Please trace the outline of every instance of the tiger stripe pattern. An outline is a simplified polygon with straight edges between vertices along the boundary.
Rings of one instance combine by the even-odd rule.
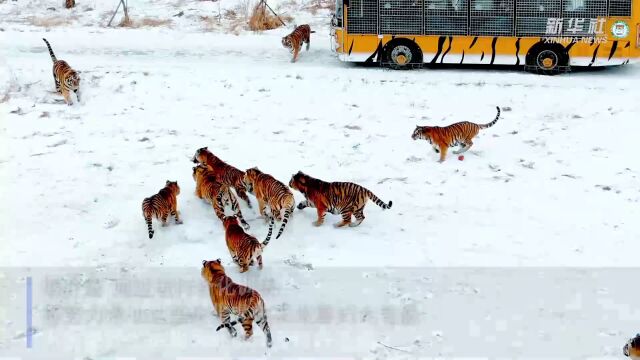
[[[258,202],[260,215],[264,216],[266,221],[270,217],[274,218],[278,221],[282,221],[282,224],[276,237],[276,240],[281,236],[294,209],[295,205],[295,200],[293,194],[286,185],[277,180],[272,176],[264,173],[255,167],[245,171],[244,183],[247,189],[250,193],[254,194]],[[268,216],[265,211],[267,204],[271,211],[271,216]]]
[[[165,187],[156,194],[143,200],[142,205],[142,211],[148,230],[148,235],[150,239],[153,237],[154,233],[152,226],[152,218],[154,217],[161,220],[163,226],[167,226],[167,219],[169,215],[172,215],[175,219],[176,224],[182,224],[177,207],[177,197],[180,193],[180,188],[177,181],[171,181],[167,180]]]
[[[342,221],[333,225],[336,227],[342,227],[346,225],[353,227],[360,225],[365,217],[363,211],[366,204],[369,199],[379,206],[383,209],[390,209],[392,205],[392,200],[387,205],[368,189],[354,183],[348,182],[326,182],[308,175],[299,171],[293,175],[289,183],[290,187],[301,192],[305,196],[305,200],[299,203],[297,208],[301,210],[307,207],[315,207],[317,211],[317,220],[312,224],[315,226],[320,226],[324,223],[324,219],[326,212],[337,215],[341,215]],[[352,216],[357,220],[352,222]]]
[[[282,38],[282,45],[286,48],[290,49],[293,54],[292,63],[296,61],[301,48],[303,43],[306,43],[306,51],[308,51],[310,46],[310,34],[316,31],[311,31],[310,26],[305,24],[295,27],[292,33]]]
[[[234,214],[239,218],[244,228],[249,229],[249,225],[245,220],[240,209],[239,205],[235,196],[228,186],[218,181],[214,172],[210,170],[203,163],[193,167],[192,176],[196,183],[195,195],[199,198],[203,199],[212,204],[216,216],[222,221],[225,217],[224,210],[226,205],[230,205]]]
[[[640,334],[638,334],[633,338],[629,339],[623,348],[623,354],[627,357],[631,358],[633,360],[640,360]]]
[[[72,105],[70,95],[71,91],[75,93],[77,101],[80,102],[79,84],[80,86],[80,76],[75,70],[71,68],[69,64],[63,60],[57,60],[57,59],[48,41],[44,37],[43,39],[49,51],[50,56],[53,62],[53,76],[57,92],[62,94],[67,105]]]
[[[252,206],[246,191],[243,180],[244,176],[244,172],[228,164],[210,152],[206,146],[197,150],[192,160],[195,163],[205,164],[209,169],[213,171],[218,179],[218,181],[233,188],[239,197],[246,202],[248,207],[252,209]]]
[[[434,126],[418,126],[417,124],[412,136],[412,140],[422,139],[427,140],[432,146],[435,152],[440,154],[439,162],[444,162],[448,149],[455,146],[461,146],[458,150],[453,151],[454,154],[461,154],[467,151],[473,144],[473,138],[478,134],[481,129],[485,129],[494,125],[500,117],[500,107],[497,107],[497,114],[494,120],[486,124],[478,124],[467,121],[455,123],[444,127]]]
[[[224,218],[223,223],[225,230],[225,238],[228,249],[234,261],[240,268],[241,273],[248,271],[250,267],[256,260],[261,271],[263,267],[262,256],[263,250],[269,243],[273,228],[274,220],[272,217],[269,226],[268,233],[265,240],[261,243],[253,236],[245,232],[238,222],[237,216],[228,216]]]
[[[67,9],[75,7],[75,0],[65,0],[65,6]]]
[[[257,291],[245,286],[234,283],[232,279],[226,275],[225,270],[221,263],[220,259],[212,261],[203,260],[202,265],[201,276],[208,282],[210,298],[216,312],[222,323],[216,330],[223,328],[227,328],[232,337],[237,336],[237,332],[234,326],[236,322],[230,322],[231,314],[237,314],[244,330],[246,340],[252,336],[252,325],[254,318],[266,336],[267,347],[272,347],[272,338],[267,318],[264,302],[261,296]]]

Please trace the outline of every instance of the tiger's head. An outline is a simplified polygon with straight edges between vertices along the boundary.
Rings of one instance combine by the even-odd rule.
[[[426,126],[420,126],[416,125],[416,127],[412,135],[412,139],[414,140],[421,139],[426,139],[430,137],[430,134],[432,127]]]
[[[201,276],[210,283],[212,283],[215,275],[220,273],[224,275],[225,274],[225,270],[222,264],[220,259],[210,261],[206,260],[202,260],[202,265]]]
[[[283,37],[281,41],[283,46],[283,47],[287,48],[291,48],[293,47],[291,41],[291,36],[289,35],[284,37]]]
[[[166,182],[165,187],[167,188],[176,196],[180,194],[180,188],[177,182],[178,181],[174,181],[166,180]]]
[[[206,157],[206,153],[208,153],[209,152],[207,147],[202,147],[202,148],[197,149],[192,159],[192,162],[195,163],[205,163]]]
[[[70,90],[77,90],[79,89],[80,81],[81,80],[79,74],[74,69],[65,79],[65,83]]]
[[[234,215],[230,216],[225,216],[223,220],[223,225],[225,229],[226,230],[229,226],[238,225],[239,225],[237,217]]]
[[[309,184],[313,179],[313,178],[305,174],[301,171],[296,172],[298,173],[292,175],[289,183],[289,187],[299,191],[304,194],[306,194],[310,184]]]
[[[252,194],[254,193],[254,189],[258,176],[262,174],[262,172],[256,167],[252,167],[254,168],[247,169],[243,178],[243,182],[247,191]]]
[[[193,169],[192,178],[193,176],[194,181],[197,181],[198,178],[204,174],[204,172],[208,170],[208,168],[207,166],[202,164],[199,164],[193,167]]]
[[[640,360],[640,334],[638,334],[633,338],[628,340],[626,344],[624,345],[623,350],[623,354],[628,357],[629,357],[634,360]]]

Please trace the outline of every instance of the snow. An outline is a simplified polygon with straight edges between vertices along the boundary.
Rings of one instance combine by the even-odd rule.
[[[232,279],[258,289],[265,299],[274,337],[273,356],[368,356],[372,358],[424,356],[477,356],[496,352],[496,356],[618,356],[640,315],[632,309],[629,288],[640,247],[638,165],[634,156],[640,124],[636,89],[640,71],[636,65],[545,78],[511,69],[432,69],[403,72],[340,63],[330,51],[325,13],[294,12],[296,19],[315,23],[311,47],[294,65],[279,39],[291,29],[282,28],[263,33],[226,33],[227,22],[210,31],[203,31],[197,13],[218,11],[216,2],[196,1],[169,27],[108,29],[94,23],[114,8],[101,1],[79,3],[78,19],[66,25],[43,28],[29,23],[28,16],[45,17],[47,9],[34,1],[0,3],[0,16],[13,15],[0,28],[0,163],[1,205],[0,210],[0,266],[7,268],[11,282],[0,283],[12,297],[6,301],[8,337],[0,337],[10,356],[26,356],[23,321],[24,269],[28,267],[42,293],[45,279],[87,274],[108,289],[110,281],[129,282],[130,276],[183,279],[191,287],[182,300],[151,294],[153,300],[120,293],[94,298],[82,294],[83,284],[62,286],[74,298],[54,295],[35,305],[35,354],[46,355],[53,347],[76,356],[261,356],[265,339],[257,327],[249,343],[214,330],[217,325],[198,270],[202,259],[222,258]],[[296,210],[281,239],[271,241],[264,254],[265,268],[240,275],[228,256],[222,229],[210,206],[194,196],[190,157],[202,145],[241,170],[255,166],[286,183],[298,169],[324,180],[353,181],[366,187],[394,207],[385,211],[370,202],[365,209],[366,220],[357,228],[334,229],[338,216],[327,215],[325,226],[313,227],[314,209]],[[496,125],[481,132],[461,162],[452,153],[441,165],[427,142],[410,140],[415,125],[442,125],[465,120],[484,123],[494,119],[496,104],[504,110]],[[50,307],[119,304],[132,310],[182,305],[195,311],[185,319],[164,318],[145,322],[82,321],[66,327],[46,317],[61,314]],[[182,190],[177,202],[185,224],[162,227],[154,221],[155,237],[149,241],[140,209],[142,199],[157,192],[167,180],[177,180]],[[67,108],[53,90],[52,65],[41,37],[48,38],[56,54],[81,72],[82,103]],[[316,321],[306,326],[298,310],[307,306],[316,311],[326,304],[336,319],[343,306],[355,305],[360,322]],[[132,14],[167,18],[180,10],[179,2],[139,1],[132,8]],[[389,325],[388,320],[367,320],[362,309],[369,306],[378,317],[386,304],[398,315],[408,306],[416,322]],[[240,202],[253,234],[263,239],[268,228],[255,211]],[[588,300],[582,315],[566,306],[577,296],[566,288],[578,291]],[[520,309],[524,292],[540,297],[539,309]],[[528,327],[503,315],[538,320]],[[221,7],[233,8],[237,3],[222,1]],[[299,10],[305,6],[289,3],[287,9]],[[524,278],[535,284],[521,289]]]

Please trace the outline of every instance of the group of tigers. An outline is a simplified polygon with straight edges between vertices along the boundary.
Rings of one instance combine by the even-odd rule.
[[[369,199],[384,209],[390,209],[393,202],[385,203],[369,190],[359,185],[348,182],[326,182],[299,171],[291,177],[288,186],[255,167],[242,171],[218,158],[206,146],[196,150],[192,160],[196,165],[192,168],[196,196],[212,204],[216,217],[222,222],[225,233],[225,240],[233,262],[239,266],[241,274],[257,262],[259,269],[263,267],[262,251],[269,244],[275,220],[282,223],[275,239],[281,236],[296,207],[294,196],[290,188],[299,191],[306,198],[296,206],[300,211],[309,206],[317,209],[317,220],[313,222],[314,227],[322,225],[327,212],[341,215],[342,220],[335,227],[359,226],[364,219],[364,207]],[[267,336],[267,345],[271,347],[271,336],[263,300],[257,291],[234,283],[227,275],[220,259],[213,261],[203,261],[201,275],[208,282],[212,303],[222,323],[217,330],[225,327],[233,337],[237,334],[230,319],[231,314],[237,315],[248,339],[252,334],[252,325],[254,318]],[[177,223],[182,224],[177,206],[177,197],[181,191],[176,181],[167,180],[164,188],[154,195],[142,200],[142,212],[147,226],[149,239],[153,237],[152,219],[157,217],[165,227],[170,214]],[[246,232],[250,227],[244,218],[235,194],[247,203],[248,208],[253,208],[247,192],[257,198],[259,214],[269,223],[268,234],[263,242]],[[232,216],[225,216],[225,206],[231,206]]]
[[[225,240],[232,259],[239,266],[241,274],[257,262],[259,269],[263,267],[262,252],[269,243],[275,220],[282,223],[275,239],[281,236],[296,207],[294,196],[290,188],[301,192],[306,199],[296,206],[300,211],[308,207],[316,208],[317,220],[313,222],[314,227],[323,225],[326,212],[341,215],[341,221],[335,227],[359,226],[365,218],[363,211],[367,201],[371,200],[383,209],[390,209],[393,202],[385,203],[365,187],[349,182],[327,182],[310,176],[300,171],[292,175],[288,186],[255,167],[242,171],[228,164],[203,147],[197,150],[192,159],[195,164],[192,176],[195,182],[195,195],[211,204],[216,216],[222,223],[225,233]],[[243,325],[246,339],[252,335],[252,326],[254,319],[266,335],[268,348],[273,343],[262,297],[256,290],[234,283],[226,273],[220,259],[212,261],[203,260],[201,274],[208,284],[211,301],[222,324],[216,329],[227,328],[232,337],[237,335],[234,325],[239,322]],[[449,147],[460,145],[461,149],[453,152],[457,154],[465,152],[473,145],[472,140],[480,130],[490,127],[496,123],[500,115],[500,107],[493,122],[481,125],[470,122],[460,122],[445,127],[417,126],[411,138],[427,140],[440,156],[440,162],[444,161]],[[152,221],[156,217],[165,227],[170,214],[178,225],[182,223],[177,204],[180,188],[177,182],[167,180],[164,187],[156,194],[142,200],[142,211],[150,239],[154,236]],[[48,41],[44,39],[53,63],[53,74],[57,92],[62,94],[67,104],[71,105],[71,92],[79,102],[79,90],[80,76],[65,61],[57,59]],[[247,192],[257,198],[259,214],[269,223],[268,234],[263,242],[246,232],[250,227],[243,216],[235,194],[244,201],[251,210],[252,205]],[[300,48],[304,42],[309,50],[311,29],[308,25],[300,25],[290,34],[282,39],[282,44],[293,52],[292,62],[296,61]],[[225,206],[230,206],[234,216],[225,215]],[[238,321],[230,321],[231,314],[238,315]]]

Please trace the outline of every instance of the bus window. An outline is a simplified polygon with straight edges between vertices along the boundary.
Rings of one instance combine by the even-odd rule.
[[[335,7],[335,22],[334,26],[341,27],[342,27],[343,9],[343,0],[336,0]]]
[[[380,32],[384,34],[422,34],[422,6],[423,8],[422,0],[379,0],[380,10]]]
[[[499,36],[507,36],[513,34],[513,24],[514,0],[471,0],[470,7],[471,5],[470,28],[470,35]]]
[[[467,35],[467,18],[468,0],[426,0],[425,7],[425,33],[428,35]]]
[[[563,3],[563,34],[567,36],[592,36],[590,22],[594,19],[601,18],[607,16],[607,0],[565,0]]]
[[[609,16],[631,16],[631,0],[609,0]]]
[[[348,22],[347,23],[348,32],[355,34],[378,34],[377,19],[378,14],[377,9],[377,1],[365,0],[350,0],[347,11]]]
[[[518,0],[517,4],[516,31],[516,36],[535,36],[554,35],[552,34],[547,34],[547,26],[549,18],[561,18],[561,2],[556,0]]]

